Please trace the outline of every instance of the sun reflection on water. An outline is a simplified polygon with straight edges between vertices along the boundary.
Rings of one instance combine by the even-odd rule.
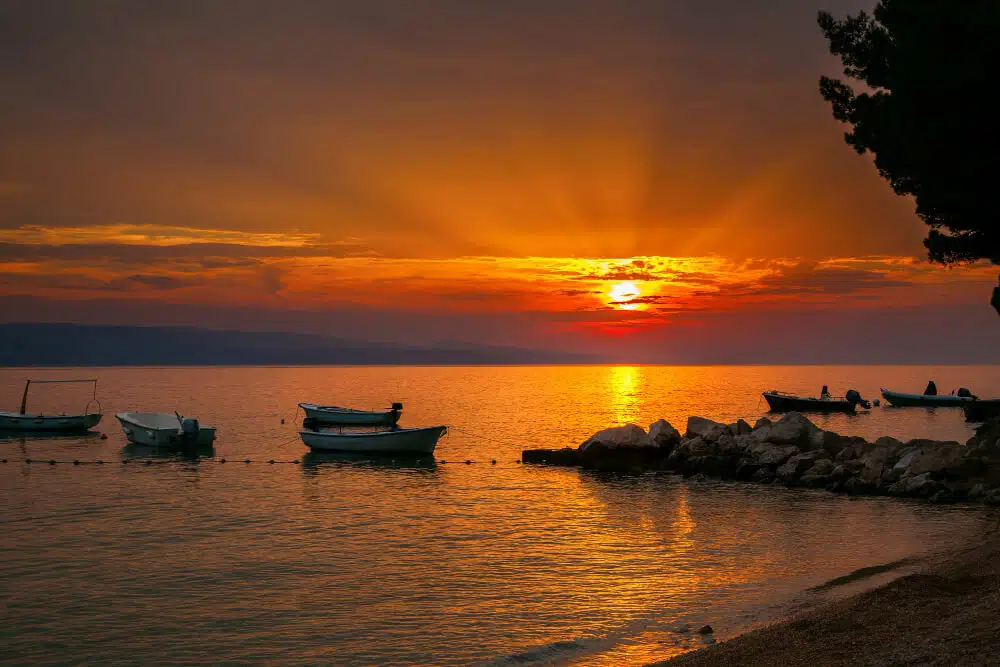
[[[636,422],[640,414],[639,407],[641,391],[645,384],[644,371],[642,367],[634,366],[616,366],[608,368],[608,385],[610,397],[610,416],[615,423],[622,424]]]

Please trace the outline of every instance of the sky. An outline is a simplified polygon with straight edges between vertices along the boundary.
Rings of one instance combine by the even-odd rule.
[[[988,303],[997,269],[980,265],[950,270],[927,263],[921,242],[926,232],[909,199],[894,196],[867,157],[852,152],[817,90],[819,75],[840,73],[814,21],[820,8],[839,15],[870,8],[871,0],[512,0],[489,2],[442,0],[233,1],[0,0],[0,322],[59,321],[313,332],[358,339],[418,343],[461,341],[596,353],[614,361],[683,363],[813,361],[1000,361],[1000,324]]]

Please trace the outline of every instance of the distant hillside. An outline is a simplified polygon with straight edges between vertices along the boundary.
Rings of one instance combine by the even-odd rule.
[[[321,335],[280,332],[247,332],[178,327],[99,326],[90,325],[17,323],[0,325],[0,366],[101,366],[124,365],[425,365],[547,364],[595,362],[594,358],[583,355],[507,347],[483,346],[459,343],[424,346],[408,346],[347,340]]]

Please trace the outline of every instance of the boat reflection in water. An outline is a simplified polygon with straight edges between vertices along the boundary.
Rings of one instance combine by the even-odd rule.
[[[396,469],[433,471],[437,469],[437,462],[433,456],[404,456],[400,457],[386,456],[372,456],[361,453],[325,451],[314,451],[305,454],[302,459],[303,468],[314,473],[317,468],[326,467],[349,467],[392,470]]]

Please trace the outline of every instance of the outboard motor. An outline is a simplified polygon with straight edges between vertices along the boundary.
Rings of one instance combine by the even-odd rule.
[[[859,405],[863,408],[868,409],[872,406],[869,401],[863,399],[858,391],[851,389],[845,393],[845,399],[849,402],[855,405]]]
[[[197,419],[191,418],[184,418],[181,422],[182,439],[186,448],[193,449],[197,447],[198,436],[200,428]]]

